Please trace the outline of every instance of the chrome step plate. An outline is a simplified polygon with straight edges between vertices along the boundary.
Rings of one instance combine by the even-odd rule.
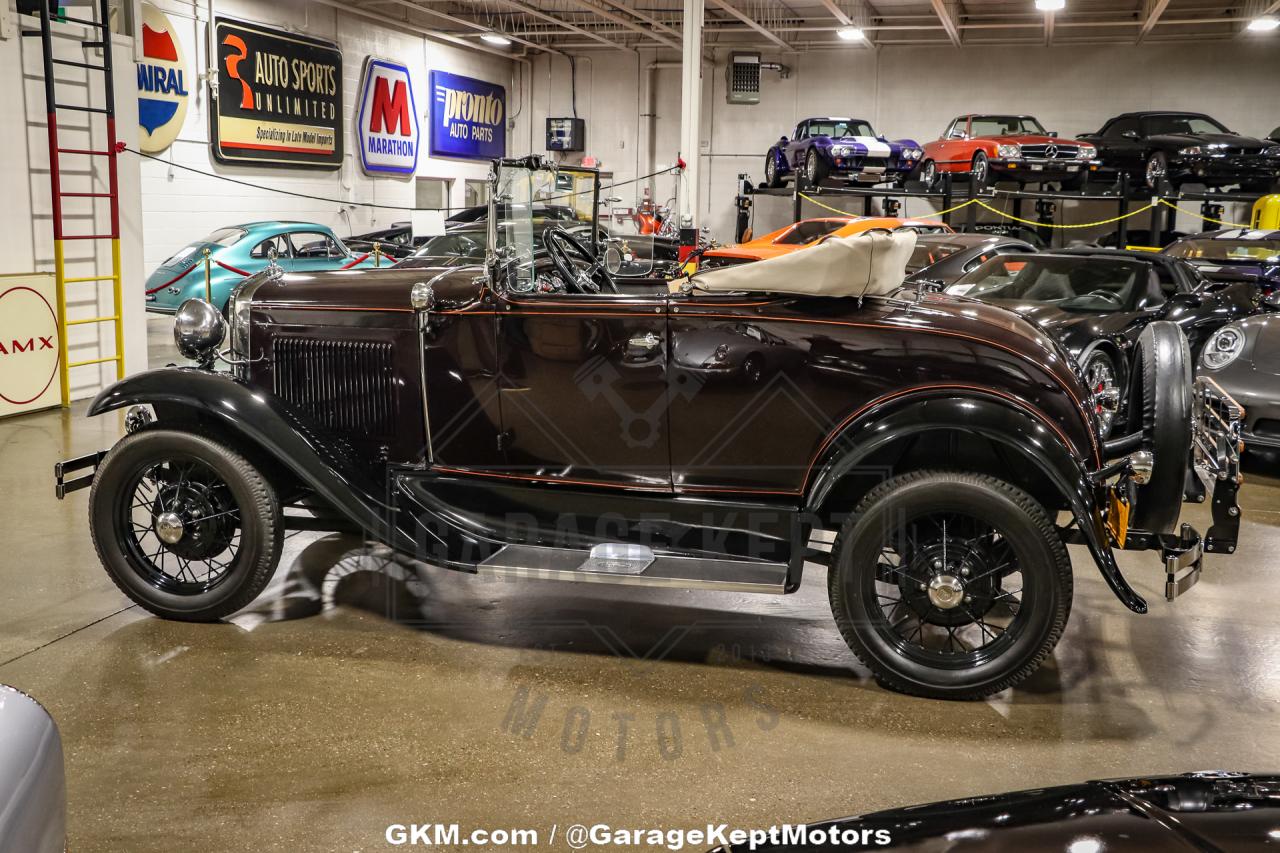
[[[616,551],[584,550],[525,545],[507,545],[476,568],[481,575],[687,589],[700,589],[775,594],[785,593],[787,564],[727,559],[705,559],[679,556],[657,555],[635,551],[619,556]]]

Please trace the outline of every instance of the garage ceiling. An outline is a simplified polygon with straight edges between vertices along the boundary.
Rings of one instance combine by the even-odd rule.
[[[891,45],[925,45],[969,47],[996,45],[1074,44],[1134,44],[1142,42],[1219,40],[1266,37],[1244,31],[1252,17],[1280,12],[1280,0],[1241,0],[1231,3],[1213,3],[1206,0],[1067,0],[1063,12],[1038,12],[1032,0],[728,0],[706,0],[705,39],[707,46],[759,48],[768,52]],[[357,7],[484,46],[479,37],[488,32],[501,33],[516,42],[511,49],[544,52],[589,49],[679,48],[682,0],[354,0]],[[843,41],[836,30],[855,25],[866,33],[866,41]]]

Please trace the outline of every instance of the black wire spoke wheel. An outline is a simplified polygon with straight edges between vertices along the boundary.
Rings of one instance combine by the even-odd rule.
[[[1018,487],[989,475],[944,471],[917,471],[892,478],[868,492],[842,526],[833,545],[827,586],[837,626],[852,651],[882,684],[898,691],[937,698],[974,699],[997,693],[1027,678],[1053,650],[1068,618],[1072,592],[1071,565],[1064,545],[1046,509]]]
[[[210,466],[195,458],[185,458],[146,466],[137,473],[129,504],[121,503],[117,537],[130,553],[132,565],[149,583],[162,590],[183,595],[193,595],[209,591],[227,578],[237,559],[240,546],[240,507],[228,486]]]
[[[874,625],[893,643],[901,654],[931,666],[950,668],[970,668],[999,656],[1026,626],[1022,618],[1023,578],[1016,556],[1002,532],[987,522],[967,514],[944,511],[903,520],[903,524],[885,528],[877,572],[865,575],[879,609],[872,613]]]
[[[181,428],[148,427],[124,437],[113,447],[96,472],[89,501],[90,528],[97,553],[112,580],[130,599],[158,616],[185,621],[214,621],[244,608],[265,588],[279,563],[285,522],[273,487],[257,468],[213,431],[197,424],[183,424]]]

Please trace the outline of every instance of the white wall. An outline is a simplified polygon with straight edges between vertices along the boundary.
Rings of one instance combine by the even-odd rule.
[[[296,0],[217,0],[215,14],[278,26],[337,42],[343,51],[344,132],[345,161],[341,169],[332,171],[225,166],[214,161],[209,144],[207,92],[193,80],[197,70],[206,67],[204,3],[156,0],[176,28],[193,75],[191,102],[179,139],[160,156],[175,163],[259,185],[322,197],[333,201],[311,201],[229,183],[146,160],[141,164],[146,267],[151,270],[177,249],[221,226],[276,217],[318,222],[332,227],[342,237],[407,220],[416,195],[411,177],[366,176],[361,168],[354,128],[361,71],[367,54],[403,61],[410,68],[423,136],[416,176],[454,178],[451,205],[463,205],[464,179],[485,179],[488,162],[427,157],[426,113],[429,107],[429,71],[444,70],[508,86],[508,111],[519,109],[520,95],[512,90],[512,60],[444,45],[390,25],[384,26],[324,5]],[[404,206],[396,210],[349,206],[355,201]]]
[[[955,114],[994,111],[1036,114],[1047,127],[1068,135],[1097,130],[1109,116],[1138,108],[1206,111],[1240,133],[1263,136],[1280,123],[1280,102],[1274,83],[1280,76],[1280,41],[1240,40],[1125,46],[946,48],[907,47],[813,51],[801,54],[763,53],[762,59],[790,65],[790,77],[763,72],[761,104],[748,106],[725,104],[725,49],[714,50],[715,65],[704,66],[701,209],[703,220],[721,240],[732,238],[737,174],[747,172],[760,181],[766,149],[802,117],[831,114],[864,117],[889,138],[935,139]],[[657,71],[656,143],[652,158],[631,144],[645,138],[645,124],[634,104],[643,93],[644,66],[655,59],[679,59],[671,53],[592,52],[578,63],[578,113],[588,119],[588,152],[623,181],[675,160],[679,135],[679,68]],[[568,62],[539,56],[530,70],[534,152],[543,151],[542,120],[548,113],[568,115]],[[759,198],[755,231],[759,234],[790,221],[789,200]],[[1112,206],[1092,205],[1078,212],[1068,211],[1069,220],[1114,215]],[[915,201],[907,212],[924,215],[930,207]],[[1227,218],[1247,217],[1247,210],[1229,208]],[[1150,220],[1137,216],[1131,227],[1146,228]],[[1191,230],[1194,222],[1183,216],[1180,227]]]
[[[20,38],[16,29],[38,26],[34,18],[18,16],[10,9],[15,29],[11,38],[0,39],[0,150],[4,156],[3,202],[0,206],[0,234],[4,234],[4,252],[0,254],[0,273],[54,271],[52,212],[44,76],[40,39]],[[118,157],[122,264],[126,295],[124,313],[127,371],[146,369],[146,342],[141,283],[143,276],[138,162],[129,155]],[[137,147],[137,106],[132,39],[116,36],[114,50],[118,139]],[[67,104],[102,106],[101,72],[56,65],[57,98]],[[64,192],[105,192],[108,188],[106,159],[64,154],[61,159]],[[100,115],[67,111],[59,112],[60,144],[64,147],[106,149],[105,123]],[[69,240],[64,242],[67,277],[110,274],[110,241]],[[110,231],[106,199],[63,198],[65,234],[105,234]],[[114,327],[108,323],[71,326],[68,341],[71,362],[114,355]],[[68,318],[73,320],[113,314],[111,282],[68,284]],[[100,50],[85,51],[78,42],[93,37],[76,25],[55,25],[54,56],[75,61],[100,63]],[[115,364],[74,368],[70,375],[73,399],[89,396],[115,377]]]

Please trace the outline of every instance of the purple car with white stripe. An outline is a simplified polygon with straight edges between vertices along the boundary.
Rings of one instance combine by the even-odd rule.
[[[784,136],[766,154],[765,174],[767,186],[780,187],[790,178],[803,173],[808,183],[815,186],[830,178],[865,184],[891,182],[901,185],[918,167],[924,151],[915,140],[890,141],[876,134],[869,122],[861,119],[838,117],[807,118],[798,124],[791,139]]]

